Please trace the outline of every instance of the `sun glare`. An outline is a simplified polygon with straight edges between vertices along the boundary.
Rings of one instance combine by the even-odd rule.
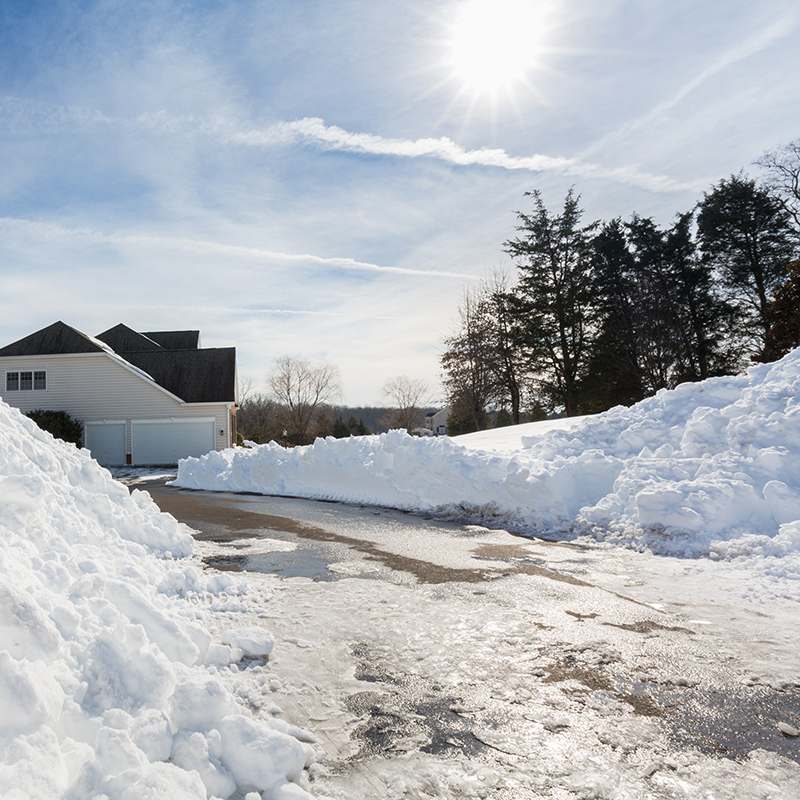
[[[513,84],[523,79],[535,62],[545,29],[546,17],[545,4],[536,0],[466,0],[452,30],[451,49],[452,65],[457,76],[475,92],[496,92],[503,89],[510,90]]]

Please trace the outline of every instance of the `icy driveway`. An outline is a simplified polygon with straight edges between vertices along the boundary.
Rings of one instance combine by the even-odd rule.
[[[280,706],[284,719],[315,732],[327,754],[313,786],[316,794],[339,798],[696,798],[800,798],[799,741],[782,733],[777,726],[800,727],[800,680],[795,617],[785,609],[755,610],[730,602],[695,564],[602,547],[579,548],[523,539],[501,532],[429,520],[387,510],[277,498],[196,493],[148,485],[157,503],[197,529],[200,556],[215,567],[252,570],[248,579],[268,582],[276,592],[258,619],[276,634],[276,649],[267,666],[269,695],[246,669],[234,676],[240,695],[255,705]]]

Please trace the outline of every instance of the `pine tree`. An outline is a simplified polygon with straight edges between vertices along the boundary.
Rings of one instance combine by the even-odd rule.
[[[754,348],[761,349],[769,328],[768,311],[776,290],[787,275],[788,264],[796,254],[796,243],[789,213],[783,203],[772,193],[744,175],[733,175],[727,180],[722,180],[707,193],[699,204],[697,217],[699,241],[705,262],[716,271],[741,316],[743,337],[750,337]]]
[[[582,214],[578,199],[571,188],[565,199],[562,214],[549,215],[538,190],[525,195],[534,198],[534,212],[530,215],[518,212],[520,237],[505,242],[504,249],[516,262],[520,280],[512,295],[512,310],[516,323],[515,329],[517,340],[529,356],[533,370],[541,375],[541,389],[554,406],[563,407],[567,415],[580,414],[580,384],[586,368],[593,312],[593,297],[591,283],[591,233],[597,225],[579,227]]]

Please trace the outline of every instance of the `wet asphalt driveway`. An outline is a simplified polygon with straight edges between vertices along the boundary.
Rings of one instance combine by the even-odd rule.
[[[581,781],[630,787],[618,797],[688,797],[727,780],[732,791],[764,768],[752,752],[782,757],[774,795],[767,790],[758,797],[798,797],[799,740],[780,731],[777,724],[800,727],[800,693],[795,682],[754,675],[757,659],[747,662],[747,645],[701,620],[665,612],[635,599],[636,553],[615,559],[596,548],[525,539],[500,531],[378,508],[284,498],[194,492],[166,486],[163,480],[135,480],[161,507],[192,528],[203,563],[212,569],[246,572],[272,582],[276,591],[266,613],[279,643],[269,664],[276,701],[286,720],[315,732],[327,752],[317,777],[319,792],[335,797],[604,797],[583,793]],[[598,582],[600,567],[610,571]]]

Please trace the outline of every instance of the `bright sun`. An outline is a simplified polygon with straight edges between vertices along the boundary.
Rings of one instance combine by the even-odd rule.
[[[545,3],[537,0],[466,0],[452,29],[451,50],[452,65],[457,76],[476,93],[495,93],[499,90],[510,90],[513,84],[523,79],[536,60],[546,24]]]

